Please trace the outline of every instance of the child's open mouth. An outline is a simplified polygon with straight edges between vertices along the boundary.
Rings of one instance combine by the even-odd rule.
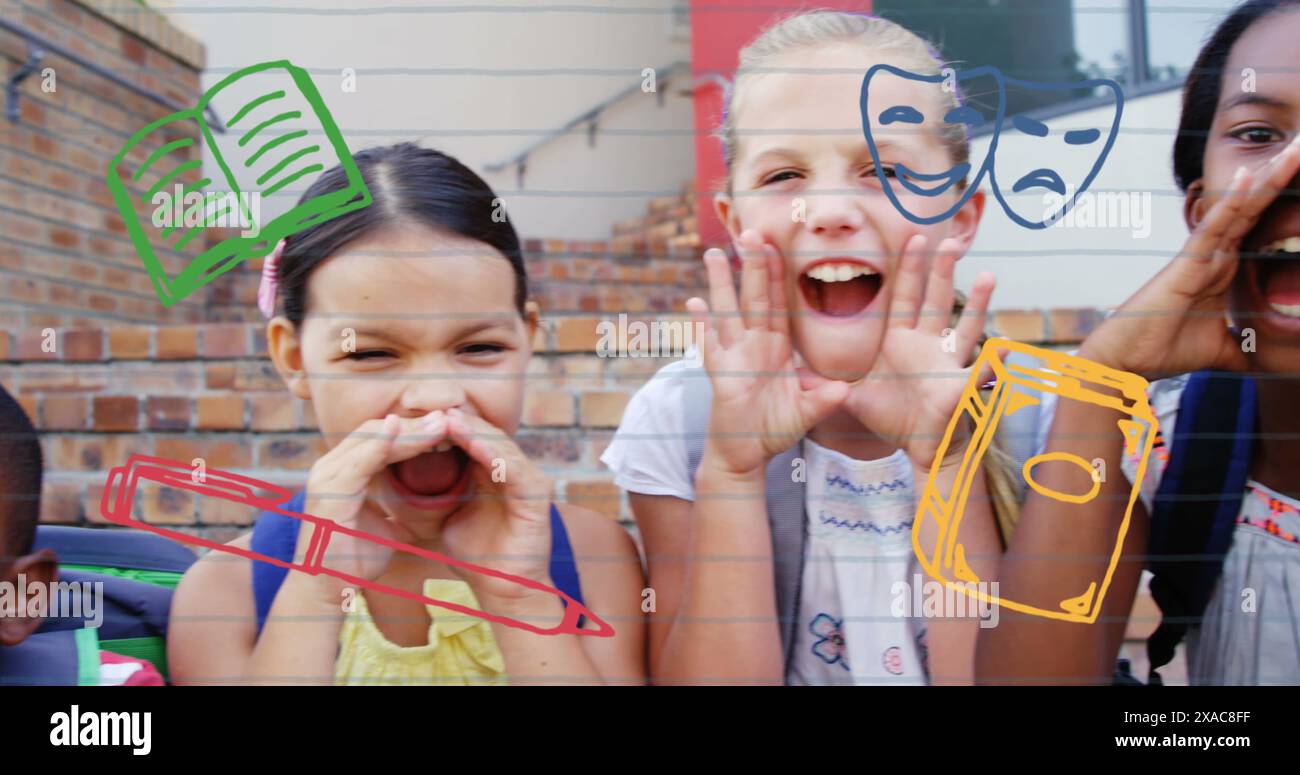
[[[1251,262],[1254,268],[1256,287],[1261,298],[1271,311],[1287,318],[1300,319],[1300,236],[1292,236],[1276,240],[1260,248]]]
[[[395,490],[402,499],[409,504],[423,509],[438,509],[453,505],[468,485],[471,463],[470,459],[460,447],[445,442],[434,450],[388,466],[388,474]]]
[[[839,259],[819,261],[808,268],[799,276],[798,283],[805,302],[816,312],[831,317],[846,318],[858,315],[868,307],[879,293],[883,280],[882,275],[872,267],[864,263]]]

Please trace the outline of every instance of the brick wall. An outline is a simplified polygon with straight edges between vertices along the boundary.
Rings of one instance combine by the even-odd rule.
[[[651,200],[645,217],[615,224],[611,239],[604,241],[571,241],[533,238],[524,240],[524,251],[531,294],[546,312],[559,315],[578,313],[606,314],[681,311],[686,298],[705,287],[699,261],[699,238],[693,231],[696,220],[690,208],[694,190],[686,185],[680,195]],[[255,303],[262,263],[261,259],[247,261],[206,287],[206,321],[256,321],[261,319]]]
[[[186,462],[203,457],[208,467],[232,470],[296,487],[323,449],[310,404],[290,396],[267,358],[263,323],[217,323],[190,325],[54,329],[51,352],[45,352],[46,337],[36,330],[0,334],[0,383],[19,399],[42,433],[47,472],[41,519],[50,523],[99,523],[98,503],[106,471],[137,451]],[[559,498],[580,502],[625,522],[629,516],[626,504],[598,462],[631,394],[671,358],[604,358],[597,354],[598,326],[609,314],[567,313],[547,317],[539,330],[527,379],[521,446],[556,478]],[[995,314],[993,329],[1040,334],[1019,339],[1042,344],[1069,344],[1078,339],[1051,335],[1053,319],[1093,320],[1093,311],[1058,310],[1049,312],[1017,311]],[[211,523],[198,503],[146,503],[142,517],[231,536],[249,522]],[[699,278],[694,264],[665,261],[668,269]],[[680,313],[641,316],[631,313],[631,320],[685,320]],[[677,290],[660,284],[651,290],[667,297]]]
[[[45,91],[40,70],[21,83],[19,123],[0,120],[0,322],[10,331],[23,327],[103,325],[112,322],[193,322],[202,319],[204,303],[200,297],[167,309],[160,305],[104,182],[110,160],[133,133],[172,111],[50,51],[38,67],[54,69],[53,91]],[[193,105],[200,93],[199,73],[206,59],[202,45],[175,29],[157,12],[130,3],[59,0],[5,0],[4,15],[7,20],[89,62],[123,76],[182,105]],[[6,79],[28,59],[25,38],[0,30],[0,77]],[[132,156],[137,163],[161,143],[155,141],[137,149]],[[182,261],[174,253],[164,259],[172,272]],[[189,150],[198,159],[198,145]]]

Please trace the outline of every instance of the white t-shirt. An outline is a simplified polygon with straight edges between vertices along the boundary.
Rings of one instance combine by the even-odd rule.
[[[650,495],[668,495],[690,501],[694,501],[694,485],[689,469],[689,457],[685,424],[684,391],[706,385],[684,375],[693,371],[688,360],[672,362],[662,368],[633,395],[625,409],[621,423],[600,459],[615,475],[614,484],[627,491]]]
[[[901,450],[881,460],[859,461],[805,439],[807,536],[794,652],[786,678],[788,683],[927,683],[924,618],[891,616],[894,586],[898,581],[913,586],[926,576],[915,559],[910,537],[915,510],[911,466]],[[705,376],[682,361],[661,368],[630,400],[619,428],[600,460],[614,472],[616,485],[631,492],[694,500],[694,485],[690,477],[683,390],[699,389]],[[1052,413],[1042,413],[1038,436],[1045,439]]]
[[[1195,685],[1300,685],[1300,503],[1249,479],[1219,581],[1207,606],[1202,627],[1192,629],[1186,637],[1189,682]],[[1148,398],[1159,425],[1159,434],[1141,488],[1140,496],[1149,513],[1165,468],[1177,418],[1179,401],[1188,376],[1154,382],[1148,390]],[[1138,462],[1135,456],[1123,460],[1123,469],[1131,482]]]
[[[895,582],[921,574],[910,540],[915,510],[910,462],[901,450],[881,460],[859,461],[804,438],[803,453],[808,465],[805,495],[808,534],[798,622],[787,682],[793,684],[926,684],[924,619],[892,615]]]

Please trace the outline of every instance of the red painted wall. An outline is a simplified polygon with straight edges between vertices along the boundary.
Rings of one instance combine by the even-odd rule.
[[[719,75],[731,81],[738,63],[738,51],[775,19],[794,13],[796,4],[788,2],[764,2],[760,0],[691,0],[691,58],[695,79]],[[721,125],[723,110],[723,90],[716,82],[698,87],[693,95],[694,111],[697,206],[701,238],[704,245],[726,245],[728,241],[725,230],[715,216],[712,203],[713,193],[725,186],[725,169],[720,141],[711,134]],[[821,0],[810,3],[807,7],[858,12],[870,12],[870,0]]]

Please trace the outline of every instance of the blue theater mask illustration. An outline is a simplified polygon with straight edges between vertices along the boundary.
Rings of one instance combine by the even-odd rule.
[[[860,98],[863,129],[878,178],[890,201],[907,220],[926,226],[952,217],[969,199],[987,176],[994,196],[1010,219],[1024,228],[1045,229],[1070,211],[1097,177],[1115,141],[1122,115],[1123,93],[1119,84],[1109,78],[1048,84],[1009,78],[992,66],[937,75],[920,74],[879,63],[865,73]],[[950,164],[942,169],[912,169],[898,161],[908,129],[918,137],[925,131],[945,131],[955,124],[965,124],[968,133],[979,129],[990,132],[986,153],[965,163]],[[1086,92],[1101,100],[1099,105],[1080,112],[1088,124],[1052,130],[1041,121],[1025,114],[1006,115],[1007,94],[1013,90]],[[899,79],[934,84],[936,89],[957,87],[957,94],[983,94],[986,109],[963,104],[937,115],[941,101],[922,106],[900,103]],[[942,211],[917,197],[940,197],[964,182],[964,188]]]
[[[1102,106],[1078,113],[1083,122],[1073,117],[1065,120],[1070,126],[1052,132],[1045,123],[1025,115],[1009,116],[1000,129],[1002,153],[994,156],[989,186],[1010,219],[1025,228],[1040,229],[1050,226],[1074,207],[1079,195],[1086,191],[1098,175],[1116,139],[1123,109],[1123,92],[1115,81],[1103,79],[1054,84],[1040,83],[1007,78],[1004,83],[1007,90],[1058,91],[1086,90],[1103,98]]]
[[[929,75],[919,74],[886,64],[877,64],[867,71],[860,93],[860,111],[865,135],[876,173],[890,202],[908,219],[919,224],[932,224],[945,220],[955,214],[977,190],[985,175],[990,173],[997,141],[996,128],[1001,126],[1005,111],[1005,94],[1002,75],[996,68],[982,67],[956,73]],[[987,124],[994,128],[993,140],[983,157],[955,163],[947,156],[927,162],[914,162],[915,168],[902,162],[902,158],[916,159],[925,134],[959,131],[967,134]],[[982,109],[968,104],[953,108],[943,92],[955,89],[960,93],[992,95],[994,105]],[[907,95],[915,94],[913,82],[918,82],[933,90],[934,98],[921,105],[906,104]],[[937,203],[926,199],[936,199],[965,183],[954,201],[942,211],[935,212]]]

